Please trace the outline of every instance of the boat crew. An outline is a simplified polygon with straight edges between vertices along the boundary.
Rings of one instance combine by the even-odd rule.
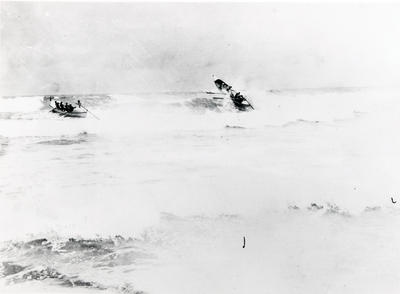
[[[59,105],[59,109],[61,110],[65,110],[64,107],[64,105],[62,101],[61,101]]]
[[[57,109],[60,109],[60,106],[58,101],[55,101],[55,105]]]
[[[237,103],[242,103],[244,99],[242,95],[241,96],[240,92],[237,92],[234,97],[235,101],[239,102]]]
[[[74,112],[72,111],[76,108],[71,105],[73,104],[68,104],[67,112]]]
[[[80,108],[81,107],[81,103],[79,99],[77,102],[78,107]]]

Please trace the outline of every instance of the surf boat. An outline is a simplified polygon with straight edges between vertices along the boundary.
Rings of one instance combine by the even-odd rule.
[[[233,87],[229,85],[220,79],[216,79],[214,82],[217,88],[221,91],[227,93],[230,97],[235,107],[240,110],[246,110],[249,108],[255,109],[254,108],[246,98],[241,93],[236,91],[231,88]]]
[[[55,101],[51,102],[53,103],[49,103],[49,105],[52,109],[51,108],[51,112],[59,114],[61,116],[66,117],[70,117],[85,118],[87,115],[87,111],[85,108],[81,107],[75,107],[73,111],[69,112],[65,110],[62,110],[56,107],[55,106]]]

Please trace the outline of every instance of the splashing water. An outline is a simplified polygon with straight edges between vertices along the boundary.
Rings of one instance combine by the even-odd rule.
[[[2,281],[8,284],[7,288],[40,285],[38,289],[70,288],[77,290],[162,293],[247,292],[268,290],[281,293],[303,293],[316,292],[349,293],[369,291],[373,293],[396,293],[399,260],[393,250],[400,245],[396,232],[399,222],[397,207],[389,200],[400,198],[395,168],[400,162],[400,141],[394,126],[399,124],[398,90],[356,89],[349,91],[330,90],[310,90],[249,92],[255,111],[238,112],[229,101],[211,93],[163,93],[99,96],[75,96],[101,120],[89,116],[84,119],[64,118],[51,113],[40,97],[10,97],[0,99],[0,237],[3,242],[0,250]],[[246,248],[242,248],[242,237],[246,236]]]

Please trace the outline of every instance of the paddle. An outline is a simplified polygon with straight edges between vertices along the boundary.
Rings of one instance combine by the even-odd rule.
[[[247,102],[252,109],[255,110],[251,103],[244,97],[243,97],[246,102],[247,100]]]
[[[50,112],[54,111],[52,110],[55,109],[54,107],[49,104],[47,105],[52,109],[50,110],[48,111]]]
[[[74,103],[79,106],[80,107],[81,107],[87,111],[91,114],[97,119],[100,120],[100,118],[99,118],[91,112],[86,108],[85,107],[81,105],[80,106],[78,105],[80,104]]]

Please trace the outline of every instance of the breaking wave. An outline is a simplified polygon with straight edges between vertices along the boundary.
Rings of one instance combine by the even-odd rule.
[[[186,105],[190,108],[200,111],[210,110],[217,111],[221,111],[218,104],[214,101],[212,99],[204,98],[194,98],[191,100],[186,102],[185,105]]]
[[[359,214],[350,214],[348,210],[333,203],[320,204],[313,202],[306,206],[291,205],[286,208],[290,213],[271,211],[253,218],[237,214],[218,214],[214,216],[202,214],[183,216],[162,212],[159,224],[146,229],[135,237],[125,237],[118,235],[111,237],[86,239],[80,237],[64,238],[52,232],[48,236],[25,241],[4,241],[0,248],[0,276],[8,285],[35,282],[63,287],[86,288],[96,290],[112,290],[117,292],[137,294],[148,291],[135,285],[135,274],[142,268],[156,268],[160,264],[173,260],[177,261],[187,258],[191,261],[194,253],[204,254],[204,258],[209,258],[216,248],[231,248],[230,242],[240,242],[242,235],[248,236],[248,247],[257,242],[271,242],[270,238],[284,233],[287,239],[294,240],[308,238],[310,230],[307,224],[312,225],[315,235],[312,240],[306,240],[311,244],[317,240],[329,244],[330,240],[342,239],[340,235],[343,230],[343,238],[347,238],[358,228],[365,230],[373,230],[377,226],[387,223],[388,219],[398,221],[398,212],[379,206],[368,206]],[[278,238],[274,242],[281,246],[287,246],[278,242],[287,242]],[[300,243],[292,246],[301,246],[305,245]],[[375,219],[374,214],[380,217]]]
[[[120,285],[107,284],[107,279],[103,277],[96,281],[81,277],[75,273],[75,267],[78,266],[96,269],[100,272],[117,267],[124,267],[125,272],[133,270],[145,260],[154,258],[154,255],[139,248],[141,242],[130,238],[125,239],[121,236],[116,236],[112,238],[82,239],[69,238],[66,241],[59,238],[52,240],[45,238],[40,238],[25,242],[6,242],[0,251],[0,255],[3,261],[0,270],[0,276],[7,280],[7,284],[13,284],[34,281],[39,281],[64,287],[83,287],[101,290],[108,289],[114,289],[124,293],[142,293],[142,291],[137,291],[131,284],[127,282]]]
[[[233,278],[245,274],[241,269],[254,266],[248,276],[257,289],[284,289],[288,278],[295,276],[300,286],[305,283],[314,286],[315,278],[325,269],[324,276],[332,274],[327,268],[309,267],[310,261],[326,258],[324,263],[334,268],[339,260],[346,261],[354,250],[358,261],[369,260],[371,253],[355,251],[371,240],[370,236],[379,236],[373,242],[374,250],[395,233],[399,223],[399,211],[388,195],[396,197],[396,181],[392,168],[397,158],[399,144],[394,133],[382,133],[398,122],[398,108],[388,109],[397,95],[379,92],[360,91],[289,91],[249,93],[253,100],[255,111],[243,112],[235,110],[229,101],[212,92],[168,93],[66,97],[72,101],[79,98],[98,119],[91,115],[84,119],[63,118],[49,112],[38,97],[17,97],[0,100],[0,161],[2,202],[0,217],[4,229],[0,253],[2,280],[12,284],[25,285],[40,284],[135,293],[174,281],[176,289],[189,278],[205,286],[196,289],[203,292],[221,292],[224,286],[246,292]],[[314,292],[326,292],[332,281],[324,281]],[[338,250],[344,239],[352,247],[344,252]],[[360,270],[351,262],[346,264],[354,273]],[[327,257],[325,247],[334,252],[332,260]],[[197,270],[208,273],[203,281]],[[215,281],[208,284],[210,276],[216,276]],[[278,268],[285,272],[271,275]],[[242,248],[245,235],[248,247]],[[282,284],[273,284],[281,278]]]
[[[363,113],[367,113],[375,106],[372,100],[375,98],[376,92],[359,89],[352,91],[348,90],[344,91],[335,89],[327,90],[298,89],[293,90],[249,92],[256,110],[250,115],[246,115],[247,112],[238,111],[227,96],[210,92],[186,92],[135,94],[129,95],[65,95],[62,99],[71,103],[81,100],[82,104],[86,106],[104,120],[115,120],[120,116],[127,115],[125,110],[129,109],[132,124],[143,118],[141,111],[160,116],[160,122],[165,123],[164,118],[166,113],[172,112],[170,116],[175,120],[180,119],[187,120],[187,113],[181,108],[190,110],[194,113],[209,115],[215,113],[220,114],[221,123],[229,119],[231,114],[242,114],[240,118],[243,124],[262,127],[266,125],[273,125],[287,127],[300,123],[307,123],[334,122],[335,120],[352,119]],[[63,118],[48,112],[49,108],[39,95],[30,97],[12,97],[0,99],[0,120],[32,120],[36,119],[47,120],[75,121],[75,119]],[[345,108],[338,107],[344,101],[350,105]],[[360,105],[357,100],[362,95],[366,96]],[[88,119],[95,119],[92,115],[88,113]],[[211,123],[216,121],[211,116]]]

